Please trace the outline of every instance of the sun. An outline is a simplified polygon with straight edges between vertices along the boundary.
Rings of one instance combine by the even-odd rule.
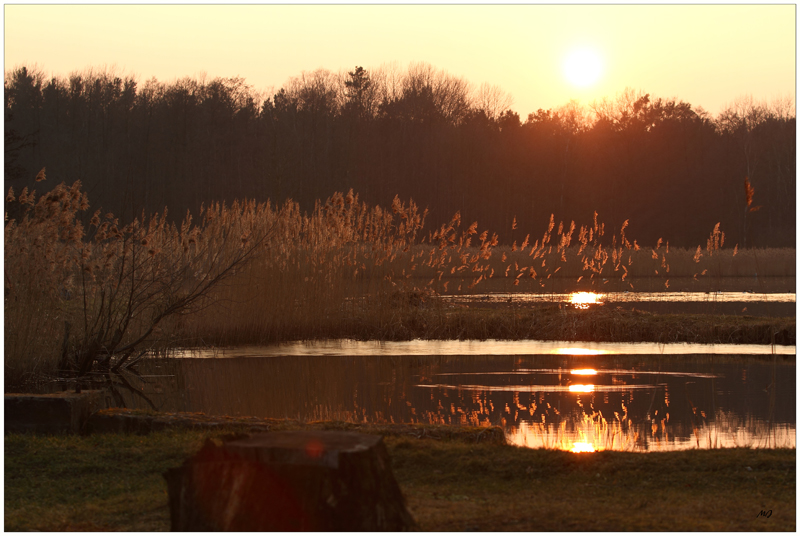
[[[603,73],[603,61],[599,54],[594,50],[587,48],[573,50],[566,58],[563,65],[564,75],[571,84],[580,88],[585,88],[594,85]]]

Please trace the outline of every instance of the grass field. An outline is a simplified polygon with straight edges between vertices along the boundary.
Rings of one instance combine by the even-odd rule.
[[[311,423],[305,428],[346,429],[383,435],[392,460],[393,471],[421,531],[599,530],[604,531],[740,531],[794,531],[796,526],[796,451],[739,449],[646,454],[610,452],[576,454],[562,451],[525,449],[503,444],[502,433],[480,434],[477,430],[415,425],[386,427],[333,423]],[[237,428],[208,432],[176,429],[147,435],[103,434],[61,437],[5,434],[4,515],[5,531],[156,531],[169,529],[166,482],[161,475],[166,469],[178,466],[209,437],[217,438]],[[288,421],[273,428],[292,429],[302,425]]]

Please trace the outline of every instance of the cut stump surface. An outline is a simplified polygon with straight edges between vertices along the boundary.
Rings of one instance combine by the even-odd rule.
[[[391,470],[388,453],[380,436],[334,431],[293,431],[260,434],[224,442],[220,447],[209,440],[200,451],[178,468],[165,472],[168,486],[172,531],[395,531],[415,529],[415,523],[406,508],[403,496]]]

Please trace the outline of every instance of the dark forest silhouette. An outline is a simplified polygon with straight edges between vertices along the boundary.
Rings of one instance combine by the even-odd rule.
[[[742,97],[716,117],[681,100],[659,98],[631,90],[583,108],[574,103],[529,114],[524,121],[509,108],[510,98],[496,86],[473,87],[466,81],[426,64],[413,64],[405,71],[392,67],[337,74],[323,69],[300,75],[269,96],[256,91],[241,78],[185,78],[167,83],[97,69],[50,79],[36,68],[18,67],[5,75],[5,185],[17,191],[35,188],[34,176],[45,166],[50,183],[82,181],[92,203],[125,219],[167,207],[176,218],[211,201],[248,197],[280,203],[290,197],[310,211],[314,201],[351,188],[367,203],[389,206],[396,194],[431,209],[431,223],[447,221],[458,210],[464,220],[499,232],[501,241],[511,243],[514,217],[522,228],[544,228],[554,212],[556,220],[588,222],[596,210],[614,229],[629,219],[629,231],[643,245],[665,237],[675,246],[695,247],[719,221],[730,245],[766,247],[795,245],[795,113],[791,103],[764,105]]]

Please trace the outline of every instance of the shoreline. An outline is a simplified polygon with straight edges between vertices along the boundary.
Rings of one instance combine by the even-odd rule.
[[[796,323],[794,315],[781,317],[692,313],[655,313],[632,308],[605,306],[583,310],[557,304],[536,304],[524,307],[492,307],[478,306],[444,307],[437,301],[401,306],[388,311],[357,311],[328,325],[282,326],[279,336],[256,329],[250,331],[244,325],[233,338],[209,328],[202,340],[189,338],[183,346],[229,347],[234,346],[265,345],[288,342],[339,339],[396,341],[413,340],[528,340],[547,341],[631,343],[643,342],[666,343],[796,345]]]

